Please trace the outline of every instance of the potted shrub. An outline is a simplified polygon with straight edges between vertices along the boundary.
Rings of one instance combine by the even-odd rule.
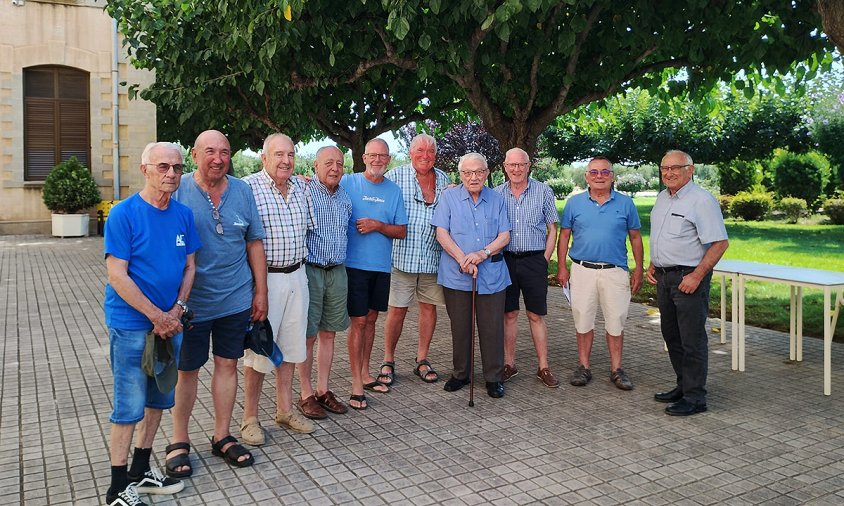
[[[81,164],[75,156],[55,166],[46,179],[42,191],[42,197],[45,205],[52,213],[52,235],[60,237],[75,237],[88,235],[88,229],[90,218],[89,214],[79,212],[98,204],[102,199],[98,188],[89,170]]]

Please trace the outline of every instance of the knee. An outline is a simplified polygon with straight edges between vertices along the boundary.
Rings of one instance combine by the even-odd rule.
[[[214,356],[214,364],[215,368],[214,373],[216,374],[218,371],[223,374],[228,375],[237,373],[237,369],[238,359],[233,359],[225,358],[217,356]]]
[[[505,323],[511,323],[517,320],[519,313],[518,309],[514,311],[506,312],[504,315],[504,319]]]
[[[546,318],[542,315],[537,314],[530,311],[527,311],[527,316],[530,322],[533,323],[543,323],[545,319]]]

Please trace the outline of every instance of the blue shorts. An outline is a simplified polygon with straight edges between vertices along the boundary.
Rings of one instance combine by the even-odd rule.
[[[109,420],[115,424],[136,424],[144,418],[144,408],[167,409],[174,407],[175,390],[165,393],[159,391],[154,378],[146,375],[141,367],[142,357],[145,346],[147,330],[122,330],[109,327],[110,355],[113,378],[113,410]],[[179,356],[183,338],[181,333],[172,337],[175,356]]]
[[[244,347],[246,331],[251,315],[251,308],[241,312],[219,318],[192,324],[192,328],[184,331],[184,353],[181,354],[178,367],[179,371],[192,371],[200,369],[209,359],[209,340],[212,344],[213,355],[223,358],[239,360],[244,354]]]
[[[349,316],[354,317],[366,316],[371,309],[380,312],[387,311],[390,288],[390,272],[369,271],[346,267],[348,285],[347,306]]]

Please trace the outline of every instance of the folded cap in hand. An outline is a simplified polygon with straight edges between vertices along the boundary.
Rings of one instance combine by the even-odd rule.
[[[167,393],[171,391],[175,388],[178,377],[177,365],[172,340],[168,339],[163,339],[151,331],[146,334],[146,341],[144,351],[142,357],[142,369],[149,377],[154,377],[158,388],[163,393]]]

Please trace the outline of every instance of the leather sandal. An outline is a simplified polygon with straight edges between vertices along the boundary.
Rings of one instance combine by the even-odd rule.
[[[254,462],[254,458],[250,452],[244,447],[237,443],[237,439],[230,435],[216,442],[211,437],[212,451],[213,455],[224,459],[231,466],[242,468],[251,466]],[[234,443],[224,452],[222,450],[228,443]],[[240,461],[239,458],[244,455],[248,455],[247,459]]]
[[[431,364],[428,359],[424,359],[416,362],[416,367],[414,371],[414,374],[420,377],[424,382],[429,383],[436,383],[439,379],[438,373],[434,370]],[[427,371],[423,373],[421,371],[421,367],[427,367]],[[430,374],[431,375],[435,376],[431,379],[429,379]]]
[[[165,464],[165,471],[168,476],[174,478],[186,478],[192,476],[192,468],[189,457],[190,449],[190,444],[186,442],[178,442],[166,446],[165,453],[168,454],[177,450],[187,450],[187,452],[166,459]],[[176,469],[187,466],[190,469],[179,471]]]

